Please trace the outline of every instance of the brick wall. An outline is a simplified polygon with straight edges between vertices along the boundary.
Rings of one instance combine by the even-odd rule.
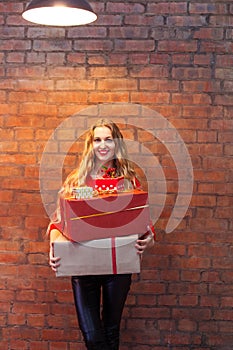
[[[0,4],[0,112],[1,146],[0,194],[1,198],[0,259],[0,349],[23,350],[84,350],[74,311],[69,279],[56,279],[48,266],[48,243],[44,238],[48,217],[41,200],[39,182],[39,168],[44,148],[51,134],[69,116],[79,114],[79,127],[85,129],[90,120],[80,112],[103,103],[111,105],[112,112],[116,103],[124,103],[131,107],[142,106],[160,114],[175,127],[183,139],[191,156],[194,173],[193,194],[189,209],[178,227],[170,234],[165,233],[165,228],[172,211],[178,189],[177,172],[172,158],[166,147],[149,133],[153,117],[117,115],[117,120],[123,124],[137,121],[145,126],[139,130],[128,128],[123,129],[126,136],[141,142],[153,152],[165,174],[167,191],[165,207],[156,223],[158,234],[156,246],[144,255],[141,276],[135,276],[122,321],[122,333],[121,350],[135,349],[146,350],[184,349],[231,350],[233,345],[233,324],[232,203],[232,168],[233,58],[233,4],[231,0],[175,1],[100,0],[92,3],[99,20],[87,26],[66,29],[32,25],[22,20],[21,14],[26,1],[2,0]],[[64,173],[76,165],[76,154],[82,149],[79,140],[71,149],[65,160]],[[56,135],[56,147],[65,145],[75,135],[68,132]],[[154,186],[154,199],[159,198],[159,187]]]

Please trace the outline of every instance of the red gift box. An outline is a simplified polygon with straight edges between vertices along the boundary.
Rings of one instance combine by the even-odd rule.
[[[103,238],[109,238],[119,236],[125,236],[135,234],[139,234],[140,235],[145,233],[150,222],[148,199],[148,193],[140,190],[131,191],[114,194],[106,194],[87,199],[73,199],[75,198],[66,199],[60,198],[61,216],[61,220],[57,227],[69,240],[79,242]]]
[[[122,175],[121,177],[111,178],[99,178],[95,180],[95,182],[94,189],[100,192],[106,192],[113,193],[119,191],[123,191],[124,189],[124,178]]]

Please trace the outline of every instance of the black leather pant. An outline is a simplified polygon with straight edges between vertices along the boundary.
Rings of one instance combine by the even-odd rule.
[[[119,335],[121,318],[124,306],[131,283],[131,274],[120,274],[118,275],[105,275],[72,277],[72,285],[76,310],[78,318],[80,329],[82,332],[86,346],[88,350],[119,350]],[[102,290],[102,319],[101,316],[101,288]]]

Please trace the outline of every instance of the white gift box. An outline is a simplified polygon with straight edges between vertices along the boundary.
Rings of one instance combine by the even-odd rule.
[[[84,186],[85,187],[74,188],[73,191],[72,191],[76,199],[83,199],[92,198],[93,196],[93,189],[92,187]]]
[[[131,235],[122,237],[110,238],[94,240],[80,243],[76,242],[72,242],[62,238],[53,242],[54,246],[54,256],[58,256],[61,258],[59,267],[56,273],[57,277],[63,276],[82,275],[95,275],[112,274],[135,273],[140,273],[140,257],[135,247],[135,243],[138,238],[138,235]]]

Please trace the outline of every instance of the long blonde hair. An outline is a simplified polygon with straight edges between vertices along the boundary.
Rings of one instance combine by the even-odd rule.
[[[85,186],[86,182],[88,176],[94,168],[95,162],[95,157],[93,149],[94,131],[97,127],[106,127],[110,129],[113,139],[115,143],[115,155],[113,161],[113,166],[116,170],[117,176],[124,176],[128,180],[134,183],[135,179],[135,171],[131,163],[128,158],[128,154],[126,145],[124,141],[123,136],[118,126],[113,122],[109,120],[105,119],[100,119],[91,127],[87,133],[84,150],[81,162],[78,168],[74,169],[67,177],[60,192],[61,195],[66,196],[71,195],[73,187],[81,186]]]

